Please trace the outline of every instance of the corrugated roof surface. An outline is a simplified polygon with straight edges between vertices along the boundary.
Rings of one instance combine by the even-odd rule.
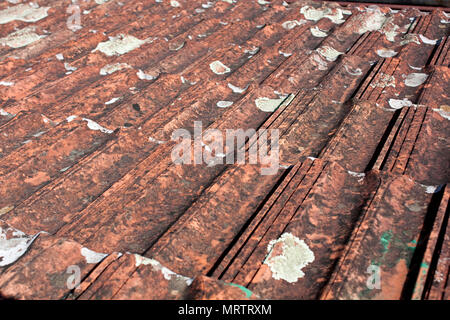
[[[449,299],[449,238],[449,142],[450,14],[441,11],[423,12],[413,8],[403,10],[302,1],[194,1],[190,0],[84,1],[70,5],[67,1],[38,0],[33,3],[1,2],[0,14],[0,297],[20,299],[398,299]],[[174,165],[171,154],[176,142],[171,140],[172,131],[185,127],[192,133],[195,121],[201,121],[203,129],[278,129],[281,167],[275,175],[261,175],[262,164]],[[255,138],[237,147],[249,149]]]

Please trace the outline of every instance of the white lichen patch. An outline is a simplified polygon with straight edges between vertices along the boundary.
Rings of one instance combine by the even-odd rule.
[[[377,55],[383,58],[390,58],[395,56],[399,53],[391,49],[389,49],[383,48],[376,51]]]
[[[185,281],[188,286],[192,283],[193,279],[180,275],[161,265],[161,263],[154,259],[147,258],[136,254],[134,255],[135,259],[135,266],[137,267],[144,266],[148,266],[148,265],[152,266],[155,271],[161,272],[166,280],[171,281],[169,280],[174,280],[174,278],[179,279]]]
[[[230,72],[231,70],[230,68],[225,65],[221,62],[216,60],[209,65],[210,68],[214,73],[218,75],[222,75]]]
[[[317,52],[327,60],[330,61],[334,61],[343,53],[329,46],[324,46],[317,49]]]
[[[4,228],[0,227],[0,267],[7,266],[15,262],[26,253],[28,249],[37,237],[38,235],[33,236],[33,237],[25,235],[25,234],[15,229],[11,228]]]
[[[124,54],[129,52],[140,47],[141,46],[146,43],[152,42],[154,39],[150,38],[142,40],[130,35],[126,35],[120,34],[114,37],[109,37],[109,40],[104,42],[99,43],[95,49],[92,52],[100,51],[101,52],[108,56],[116,56]]]
[[[382,87],[380,88],[389,87],[396,87],[396,80],[394,76],[393,75],[389,75],[384,73],[380,73],[380,75],[378,79],[373,83],[370,84],[371,87]]]
[[[19,4],[19,5],[11,7],[5,9],[0,11],[0,24],[5,24],[16,20],[20,21],[29,22],[36,22],[48,16],[47,12],[51,7],[34,7],[30,4]]]
[[[285,99],[272,99],[265,97],[260,97],[262,98],[257,98],[255,101],[257,108],[264,112],[272,112],[276,110],[284,100]]]
[[[292,20],[286,21],[282,23],[282,27],[287,30],[290,30],[296,27],[306,23],[307,21],[303,19],[299,20]]]
[[[131,66],[126,63],[117,63],[113,64],[110,64],[103,67],[100,71],[100,75],[108,75],[113,73],[124,69],[128,69],[132,68]]]
[[[409,107],[413,106],[413,103],[409,100],[405,98],[406,99],[389,99],[389,104],[391,108],[396,109],[400,109],[404,107]]]
[[[319,8],[317,9],[311,6],[305,5],[307,6],[303,6],[300,10],[300,13],[304,15],[305,19],[314,21],[318,21],[322,19],[322,18],[326,18],[330,19],[333,23],[337,24],[341,24],[345,21],[343,16],[343,12],[344,11],[339,8],[333,8],[335,9],[327,8]]]
[[[100,253],[95,252],[86,248],[82,248],[81,251],[81,255],[85,258],[87,263],[90,264],[96,264],[100,262],[106,257],[108,256],[108,254]]]
[[[324,31],[320,29],[316,26],[312,27],[310,29],[311,34],[315,37],[320,37],[318,38],[326,37],[328,34]]]
[[[220,101],[216,103],[217,107],[222,108],[227,108],[231,106],[232,104],[233,106],[233,102],[231,101]]]
[[[140,68],[136,74],[140,80],[145,80],[149,81],[154,80],[160,75],[158,74],[148,74],[144,72],[143,72]]]
[[[39,35],[35,32],[37,28],[34,26],[29,26],[14,32],[3,38],[0,38],[0,44],[4,46],[8,46],[12,48],[19,48],[24,47],[41,39],[45,37],[45,35]]]
[[[270,269],[272,273],[272,277],[277,280],[283,280],[291,283],[295,283],[301,278],[305,276],[305,273],[301,270],[316,259],[313,252],[304,241],[289,233],[284,233],[279,239],[270,241],[267,249],[268,255],[264,262]]]
[[[427,80],[428,76],[427,74],[423,73],[412,73],[408,75],[407,75],[404,82],[405,82],[405,85],[411,87],[416,87],[422,84]]]

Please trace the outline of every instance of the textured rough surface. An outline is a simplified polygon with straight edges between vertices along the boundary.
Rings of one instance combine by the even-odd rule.
[[[0,298],[22,299],[449,299],[449,207],[450,147],[448,123],[450,119],[450,46],[448,12],[410,7],[394,11],[387,6],[346,5],[317,1],[199,0],[61,1],[37,0],[32,3],[5,0],[0,5]],[[172,159],[178,143],[173,137],[179,128],[193,139],[199,122],[204,134],[202,141],[188,141],[188,153],[202,163],[178,164]],[[227,136],[215,137],[214,132],[243,131],[247,138],[235,140],[235,149],[225,144]],[[263,150],[277,163],[263,163]],[[250,163],[256,146],[260,152],[257,163]],[[225,148],[215,149],[221,138]]]

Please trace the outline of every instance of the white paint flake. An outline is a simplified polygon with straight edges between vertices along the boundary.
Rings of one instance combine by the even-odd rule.
[[[333,48],[328,46],[324,46],[317,49],[317,52],[321,55],[327,60],[332,62],[333,61],[334,61],[342,54],[344,53],[340,52]]]
[[[424,73],[412,73],[408,75],[405,80],[405,85],[411,87],[416,87],[424,83],[428,77],[428,75]]]
[[[0,227],[0,267],[7,266],[17,261],[21,257],[25,254],[30,246],[38,236],[39,234],[32,236],[28,236],[23,233],[22,232],[12,228],[4,228]]]
[[[363,74],[361,69],[359,68],[353,69],[349,66],[348,65],[344,65],[345,70],[351,75],[354,76],[359,76]]]
[[[276,110],[284,100],[285,99],[272,99],[265,97],[260,97],[262,98],[257,98],[255,101],[257,108],[264,112],[272,112]]]
[[[421,41],[425,44],[432,45],[436,45],[439,40],[440,39],[430,39],[426,37],[425,36],[420,34],[419,37]]]
[[[311,34],[315,37],[320,37],[318,38],[326,37],[328,34],[324,31],[320,29],[316,26],[312,27],[310,29]]]
[[[64,60],[64,58],[63,54],[59,53],[60,54],[56,54],[55,56],[57,60],[62,61]]]
[[[376,51],[377,55],[383,58],[390,58],[395,56],[399,53],[393,50],[389,49],[387,49],[383,48]]]
[[[19,48],[24,47],[45,37],[45,35],[39,35],[35,33],[37,27],[33,26],[29,26],[14,32],[3,38],[0,38],[0,45],[6,45],[12,48]]]
[[[343,16],[343,12],[341,9],[337,8],[332,9],[330,8],[321,8],[317,9],[311,6],[305,5],[307,6],[303,6],[300,10],[300,13],[304,15],[305,19],[314,21],[318,21],[322,19],[323,18],[327,18],[336,24],[342,24],[345,20]]]
[[[231,101],[221,101],[217,102],[217,107],[222,108],[227,108],[231,106],[232,104],[233,106],[233,102]]]
[[[114,131],[103,127],[101,126],[97,123],[92,120],[85,118],[80,119],[87,122],[87,124],[88,128],[95,131],[99,131],[103,133],[112,134]],[[68,122],[71,122],[77,118],[79,117],[75,115],[73,115],[66,118],[67,123]]]
[[[3,86],[13,86],[14,84],[14,82],[4,81],[0,81],[0,85]]]
[[[135,259],[135,267],[139,267],[143,265],[145,266],[149,265],[153,267],[153,269],[157,271],[162,273],[165,279],[169,281],[174,279],[172,278],[177,278],[181,280],[184,280],[188,286],[192,283],[193,279],[186,277],[180,275],[161,265],[161,263],[154,259],[147,258],[136,254],[134,255]]]
[[[128,69],[132,68],[131,66],[126,63],[117,63],[113,64],[110,64],[103,67],[100,71],[100,75],[108,75],[113,73],[124,69]]]
[[[147,81],[155,80],[158,76],[159,75],[155,75],[147,74],[140,69],[139,69],[137,73],[136,73],[139,79],[144,80],[149,80]]]
[[[51,7],[39,7],[35,8],[30,4],[19,4],[19,5],[11,7],[5,9],[0,11],[0,24],[5,24],[16,20],[26,22],[36,22],[48,16],[47,12]]]
[[[171,0],[170,3],[171,6],[174,7],[179,7],[181,6],[179,2],[175,0]]]
[[[108,105],[113,104],[121,99],[119,98],[121,97],[116,97],[114,98],[113,98],[110,100],[106,102],[105,101],[105,105]]]
[[[313,252],[304,241],[289,233],[284,233],[279,239],[270,241],[267,249],[268,255],[264,262],[264,264],[268,265],[272,273],[272,277],[277,280],[283,280],[291,283],[295,283],[301,278],[305,276],[305,273],[301,270],[316,259]]]
[[[287,30],[290,30],[296,27],[306,23],[307,21],[303,19],[299,20],[292,20],[286,21],[282,23],[282,27]]]
[[[231,70],[231,69],[219,61],[215,61],[209,64],[210,68],[215,74],[222,75],[230,72]]]
[[[241,88],[233,85],[234,84],[229,83],[227,84],[229,88],[234,92],[232,93],[239,93],[239,94],[243,93],[248,89],[249,85],[248,84],[245,88]]]
[[[82,248],[81,250],[81,254],[85,257],[87,263],[90,264],[96,264],[100,262],[106,257],[108,256],[108,254],[98,253],[93,251],[86,248]]]
[[[405,98],[405,99],[402,100],[398,99],[389,99],[389,104],[391,108],[396,109],[400,109],[404,107],[409,107],[413,106],[413,103],[409,100]]]
[[[100,51],[101,52],[108,56],[116,56],[124,54],[129,52],[140,47],[141,46],[146,43],[152,42],[154,39],[150,38],[142,40],[130,35],[126,35],[120,34],[114,37],[109,37],[109,40],[104,42],[99,43],[95,49],[92,52]]]

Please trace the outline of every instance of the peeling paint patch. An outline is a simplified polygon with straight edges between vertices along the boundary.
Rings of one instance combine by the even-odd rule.
[[[325,37],[328,35],[325,31],[324,31],[320,29],[316,26],[312,27],[310,29],[311,34],[315,37],[320,37],[318,38]]]
[[[154,270],[161,272],[166,280],[171,281],[169,280],[173,280],[174,277],[185,281],[188,286],[192,283],[193,279],[186,277],[180,275],[161,265],[161,263],[154,259],[147,258],[136,254],[134,255],[135,259],[135,265],[136,267],[140,267],[142,265],[146,266],[148,265],[152,266]]]
[[[30,4],[20,4],[0,11],[0,24],[5,24],[17,20],[25,22],[36,22],[48,16],[47,12],[51,7],[34,7]]]
[[[413,106],[413,103],[409,100],[405,98],[405,99],[402,100],[398,99],[389,99],[389,104],[391,108],[396,109],[400,109],[404,107],[409,107]]]
[[[113,64],[110,64],[103,67],[100,71],[100,75],[108,75],[113,73],[124,69],[128,69],[132,68],[131,66],[126,63],[117,63]]]
[[[30,246],[38,236],[39,234],[31,237],[26,235],[18,230],[11,228],[4,228],[0,227],[0,268],[11,264],[17,261],[21,257],[25,254]]]
[[[114,37],[109,37],[109,41],[99,43],[95,49],[92,52],[100,51],[101,52],[108,56],[116,56],[124,54],[129,52],[140,47],[141,46],[146,43],[152,42],[154,39],[150,38],[142,40],[130,35],[126,35],[120,34]]]
[[[272,273],[272,277],[277,280],[284,280],[290,283],[295,283],[301,278],[305,276],[305,273],[301,270],[316,259],[313,252],[304,241],[289,233],[284,233],[279,239],[270,241],[267,249],[268,255],[264,263],[269,266]]]
[[[428,77],[428,75],[424,73],[412,73],[408,75],[407,76],[405,80],[405,85],[411,87],[416,87],[424,83]]]
[[[82,248],[81,250],[81,254],[85,257],[87,263],[90,264],[96,264],[100,262],[106,257],[108,256],[108,254],[98,253],[93,251],[86,248]]]
[[[232,70],[221,62],[216,60],[209,65],[211,70],[216,74],[221,75],[228,73]]]
[[[383,48],[376,51],[377,55],[383,58],[390,58],[395,56],[399,53],[393,50],[389,49],[387,49]]]
[[[279,49],[279,54],[284,56],[285,57],[289,57],[293,54],[291,53],[287,53],[280,50]]]
[[[340,52],[333,48],[328,46],[324,46],[322,47],[317,49],[317,52],[321,55],[327,60],[330,61],[334,61],[342,54],[344,53]]]
[[[33,26],[29,26],[14,32],[3,38],[0,38],[0,44],[8,46],[12,48],[19,48],[24,47],[45,37],[45,35],[39,35],[35,33],[37,27]]]
[[[262,98],[257,98],[255,101],[257,108],[264,112],[272,112],[276,110],[284,100],[285,99],[272,99],[265,97],[260,97]]]
[[[327,18],[336,24],[341,24],[345,21],[343,16],[343,12],[341,9],[337,8],[332,9],[330,8],[321,8],[317,9],[311,6],[305,5],[307,6],[303,6],[300,10],[300,13],[304,15],[305,19],[314,21],[318,21],[322,19],[323,18]]]
[[[221,101],[217,102],[217,107],[222,108],[226,108],[231,106],[232,104],[233,106],[233,102],[231,101]]]

